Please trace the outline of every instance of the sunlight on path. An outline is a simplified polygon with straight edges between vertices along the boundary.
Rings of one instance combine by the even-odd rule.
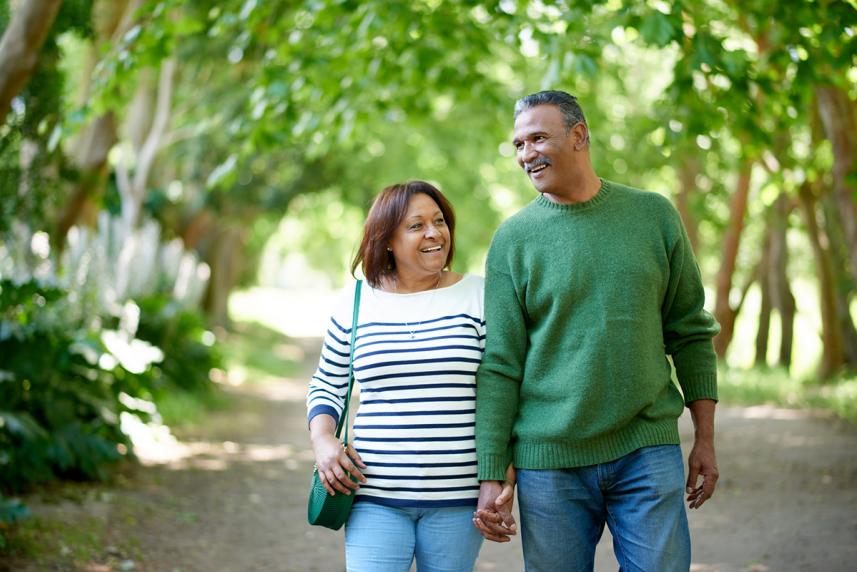
[[[320,337],[324,335],[331,310],[338,295],[337,291],[317,290],[292,290],[259,287],[231,294],[229,307],[232,318],[237,321],[257,322],[293,338]]]

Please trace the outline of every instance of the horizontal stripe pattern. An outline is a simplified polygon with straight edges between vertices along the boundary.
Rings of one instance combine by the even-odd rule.
[[[455,506],[476,502],[479,487],[476,478],[475,436],[475,375],[484,349],[483,280],[478,276],[466,275],[461,281],[450,287],[420,293],[399,295],[379,291],[364,285],[355,344],[354,372],[360,403],[353,425],[353,443],[367,467],[364,473],[368,480],[357,492],[357,500],[369,500],[393,506]],[[341,415],[346,392],[353,292],[344,296],[332,315],[322,348],[318,369],[312,377],[307,397],[308,416],[310,420],[317,414]]]

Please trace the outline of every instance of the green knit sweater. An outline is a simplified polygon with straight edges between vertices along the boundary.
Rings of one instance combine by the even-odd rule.
[[[704,293],[698,268],[678,214],[666,197],[605,181],[596,196],[584,203],[559,205],[540,196],[500,226],[491,242],[486,267],[486,349],[477,376],[476,436],[479,480],[502,480],[509,461],[519,468],[538,469],[570,468],[612,461],[644,446],[679,443],[677,421],[687,401],[716,398],[716,361],[711,339],[720,330],[715,320],[703,309]],[[672,358],[683,396],[673,382],[668,355]]]

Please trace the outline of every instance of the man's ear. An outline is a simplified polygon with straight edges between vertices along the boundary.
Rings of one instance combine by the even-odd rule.
[[[583,122],[579,122],[572,127],[571,134],[575,151],[581,151],[588,147],[589,137],[588,127]]]

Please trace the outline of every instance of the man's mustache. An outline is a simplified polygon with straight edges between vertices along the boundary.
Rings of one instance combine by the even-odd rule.
[[[544,157],[540,157],[535,160],[528,163],[524,162],[524,167],[525,171],[529,173],[533,169],[542,165],[547,166],[551,166],[551,162],[548,158]]]

